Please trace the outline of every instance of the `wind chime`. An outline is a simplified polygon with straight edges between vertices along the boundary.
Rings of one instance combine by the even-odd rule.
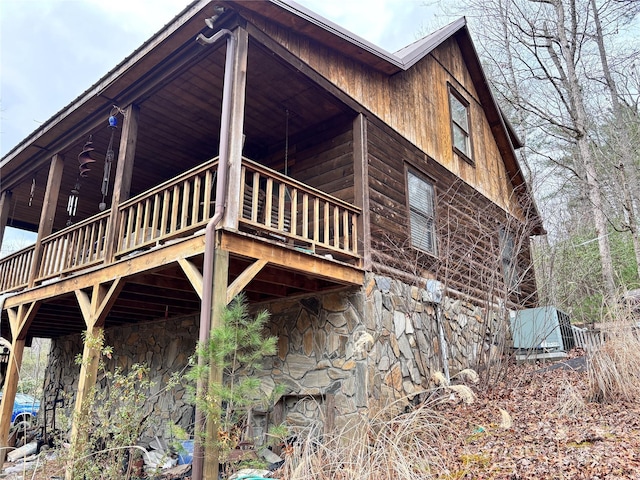
[[[67,210],[69,217],[66,225],[69,226],[73,223],[72,218],[76,215],[78,203],[81,178],[87,178],[90,170],[90,165],[96,162],[91,155],[94,150],[91,134],[87,141],[84,145],[81,152],[78,156],[79,168],[79,173],[74,186],[69,196]],[[99,210],[103,212],[106,208],[106,198],[108,194],[111,170],[113,162],[115,158],[114,145],[115,132],[117,128],[118,122],[116,115],[119,113],[124,115],[124,112],[118,107],[114,105],[108,118],[108,127],[111,131],[109,143],[106,151],[102,182],[101,186],[102,200],[99,205]]]
[[[32,182],[30,190],[28,206],[31,207],[32,205],[36,187],[36,178],[35,175],[32,179]]]
[[[99,205],[99,210],[103,212],[106,208],[106,202],[105,200],[108,193],[110,178],[110,174],[112,165],[115,155],[113,148],[114,135],[117,128],[117,118],[115,114],[121,110],[114,105],[114,106],[108,119],[108,127],[111,131],[110,138],[105,157],[103,176],[101,187],[102,199],[101,203]]]
[[[88,139],[84,145],[81,152],[78,156],[79,172],[74,186],[70,193],[68,201],[67,210],[69,218],[66,224],[68,227],[73,223],[72,218],[76,215],[79,196],[80,185],[81,178],[86,178],[90,169],[89,165],[96,162],[91,156],[91,152],[95,150],[92,140],[92,135],[89,135]]]

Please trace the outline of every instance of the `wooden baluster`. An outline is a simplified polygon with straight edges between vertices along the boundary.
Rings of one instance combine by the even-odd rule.
[[[286,187],[282,183],[278,185],[278,202],[277,223],[277,227],[279,231],[284,231],[285,223],[285,212],[284,214],[285,206],[285,197]]]
[[[141,234],[142,238],[140,243],[144,243],[151,240],[155,237],[154,229],[150,225],[150,218],[152,214],[151,209],[151,199],[147,198],[144,202],[144,208],[143,219],[141,229]]]
[[[272,177],[267,179],[266,188],[265,211],[265,227],[271,227],[273,195],[273,181]]]
[[[303,203],[302,210],[303,214],[302,223],[302,235],[305,239],[309,239],[309,213],[308,194],[304,192],[303,197]]]
[[[189,227],[190,225],[189,217],[188,213],[188,209],[191,187],[189,180],[188,179],[183,182],[182,195],[182,203],[180,225],[180,229],[184,229]]]
[[[313,200],[314,204],[314,213],[313,217],[314,227],[314,234],[313,239],[315,243],[319,242],[320,226],[320,204],[319,206],[320,200],[315,196]]]
[[[329,235],[330,221],[330,211],[329,202],[325,201],[323,210],[324,212],[324,238],[323,243],[326,245],[330,245]]]
[[[333,244],[335,248],[339,248],[340,234],[340,227],[339,210],[337,205],[333,207],[334,216],[333,214],[334,220],[333,224],[334,222]]]
[[[200,206],[201,202],[201,187],[202,179],[200,175],[197,175],[194,179],[193,185],[193,189],[191,197],[192,204],[191,223],[192,225],[197,224],[201,220],[200,215],[201,210]],[[207,199],[202,198],[202,203],[204,208],[204,203]]]
[[[292,188],[291,194],[290,215],[291,221],[291,225],[290,229],[292,235],[297,235],[297,213],[298,205],[297,207],[298,188]]]
[[[358,254],[358,226],[359,216],[354,213],[352,216],[351,227],[352,225],[352,244],[351,249],[352,253],[357,254]]]
[[[161,238],[164,236],[164,232],[159,226],[161,206],[161,197],[160,193],[156,193],[153,197],[153,206],[152,225],[152,229],[153,233]]]
[[[165,235],[171,233],[167,231],[169,224],[170,226],[169,219],[169,214],[170,194],[168,189],[163,192],[162,211],[160,229],[162,234]]]
[[[179,203],[180,193],[179,188],[176,184],[173,189],[172,194],[172,201],[171,218],[170,229],[171,233],[176,232],[178,223],[179,207]]]
[[[252,193],[251,210],[251,218],[253,222],[258,222],[259,206],[259,190],[260,176],[258,172],[254,172],[253,177]]]
[[[349,251],[350,247],[350,243],[349,220],[349,215],[347,210],[345,209],[342,214],[343,222],[343,250]]]
[[[203,221],[208,221],[211,217],[212,202],[213,182],[213,171],[209,168],[205,173],[204,197],[203,214]]]

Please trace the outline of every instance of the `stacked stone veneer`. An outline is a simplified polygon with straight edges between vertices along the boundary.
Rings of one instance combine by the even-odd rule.
[[[165,435],[168,423],[175,423],[186,428],[192,423],[193,407],[188,403],[184,385],[179,385],[169,391],[164,389],[173,373],[183,370],[194,351],[198,335],[198,317],[187,317],[140,324],[134,324],[106,330],[104,345],[114,348],[111,360],[103,357],[107,370],[113,371],[118,366],[126,373],[134,363],[147,365],[150,370],[150,380],[154,383],[148,394],[147,410],[151,420],[148,435]],[[80,367],[75,361],[76,355],[82,355],[83,348],[81,335],[73,335],[52,340],[51,348],[44,383],[44,396],[50,400],[54,398],[56,389],[59,389],[62,400],[56,411],[56,423],[58,428],[66,428],[73,410],[79,379]],[[47,423],[51,426],[52,412],[47,414]],[[99,376],[98,384],[104,384],[105,380]]]
[[[429,387],[431,374],[442,369],[442,354],[438,331],[437,308],[446,340],[450,373],[474,366],[493,343],[501,343],[501,324],[495,314],[463,302],[446,297],[438,304],[433,302],[433,295],[425,290],[393,279],[368,274],[362,288],[340,291],[320,296],[286,300],[258,305],[272,313],[268,333],[278,337],[277,355],[265,359],[263,371],[255,373],[261,378],[264,393],[269,395],[276,385],[284,385],[285,392],[277,407],[269,412],[256,412],[256,434],[263,432],[268,417],[270,423],[283,421],[295,429],[319,429],[326,425],[340,429],[367,411],[400,399],[408,401]],[[174,422],[187,428],[192,418],[192,408],[186,401],[184,387],[179,387],[169,392],[161,391],[172,373],[183,369],[194,350],[198,327],[197,318],[190,317],[145,324],[136,324],[107,331],[105,343],[114,347],[113,364],[125,369],[135,363],[145,363],[151,367],[151,377],[156,384],[148,407],[157,423]],[[81,337],[75,336],[54,340],[45,385],[49,390],[60,378],[70,408],[77,387],[79,368],[72,359],[82,351]]]

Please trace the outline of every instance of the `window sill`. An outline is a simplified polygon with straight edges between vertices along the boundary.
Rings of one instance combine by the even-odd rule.
[[[453,150],[456,155],[470,165],[475,167],[475,162],[467,155],[456,147],[453,147]]]

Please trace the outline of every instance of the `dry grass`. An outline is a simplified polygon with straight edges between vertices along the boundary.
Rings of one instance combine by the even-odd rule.
[[[576,417],[585,411],[586,407],[586,402],[580,389],[565,379],[559,388],[557,412],[561,415],[571,417]]]
[[[602,346],[589,356],[587,366],[590,390],[593,399],[598,401],[607,403],[619,401],[636,402],[640,399],[640,331],[633,326],[631,315],[624,311],[614,312],[614,320],[609,322],[606,331],[606,339]]]
[[[320,440],[309,438],[294,447],[287,458],[286,466],[282,476],[290,480],[342,480],[353,479],[370,480],[405,479],[410,480],[435,478],[438,473],[447,470],[440,452],[446,448],[446,438],[452,434],[443,416],[424,404],[406,413],[397,415],[397,405],[390,406],[369,419],[362,417],[340,432],[324,437]]]

